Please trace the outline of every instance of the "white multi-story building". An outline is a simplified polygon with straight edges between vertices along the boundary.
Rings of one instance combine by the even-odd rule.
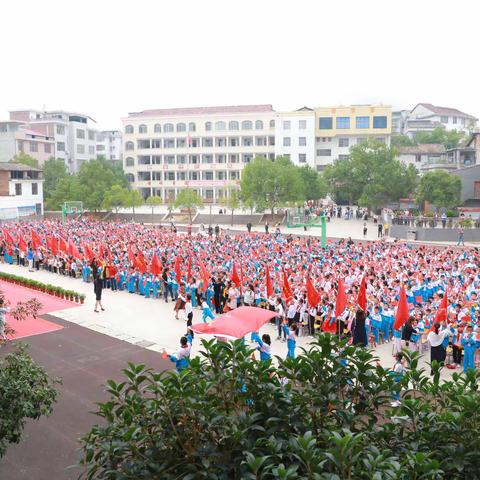
[[[96,158],[97,135],[98,131],[95,126],[95,121],[90,117],[85,115],[72,112],[60,111],[48,111],[44,112],[35,110],[19,110],[15,111],[10,111],[10,119],[20,121],[27,125],[32,129],[55,139],[55,148],[51,156],[57,158],[63,159],[70,172],[74,173],[78,171],[82,164],[87,161]]]
[[[460,111],[454,108],[441,107],[426,103],[419,103],[410,112],[404,122],[403,131],[398,133],[403,133],[413,138],[420,132],[431,132],[438,126],[443,126],[448,130],[459,130],[469,134],[475,127],[478,119],[473,116]]]
[[[304,107],[296,111],[277,113],[275,125],[275,156],[283,156],[289,158],[295,165],[300,166],[310,165],[313,169],[315,165],[315,110]]]
[[[149,110],[133,113],[122,119],[124,127],[124,170],[133,187],[138,189],[144,197],[159,196],[165,201],[172,201],[182,188],[192,188],[207,202],[214,203],[228,190],[238,188],[242,168],[256,156],[261,156],[273,160],[275,156],[275,113],[270,105],[247,105],[243,106],[184,108]]]
[[[0,220],[4,220],[43,214],[43,184],[42,171],[32,167],[20,164],[8,163],[0,163]]]
[[[106,131],[102,131],[97,134],[96,141],[96,150],[97,156],[104,156],[108,160],[116,162],[121,162],[123,159],[123,139],[122,132],[118,130],[110,130]]]

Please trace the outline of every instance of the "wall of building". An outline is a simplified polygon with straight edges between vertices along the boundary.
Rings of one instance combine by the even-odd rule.
[[[461,200],[461,204],[467,200],[471,199],[475,199],[475,182],[480,182],[480,165],[477,165],[469,168],[460,169],[452,172],[452,175],[455,175],[459,177],[462,183]]]
[[[11,160],[17,153],[16,146],[15,132],[0,132],[0,162],[7,162]]]

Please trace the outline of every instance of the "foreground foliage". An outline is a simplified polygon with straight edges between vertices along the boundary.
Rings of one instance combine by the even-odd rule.
[[[50,379],[42,367],[35,363],[29,355],[24,345],[20,345],[17,350],[0,359],[0,458],[4,455],[9,444],[19,442],[27,419],[38,419],[42,416],[50,414],[57,397],[57,392],[54,386],[57,381]]]
[[[410,356],[410,365],[401,381],[396,383],[391,374],[378,365],[371,352],[342,343],[327,335],[317,338],[313,345],[295,360],[281,361],[276,368],[270,363],[251,361],[251,351],[238,342],[232,345],[204,341],[202,355],[192,360],[190,368],[181,374],[173,372],[156,373],[140,365],[129,364],[124,382],[107,381],[109,401],[99,404],[98,414],[103,420],[82,440],[86,478],[121,479],[314,479],[318,480],[351,479],[404,479],[475,478],[480,464],[480,402],[475,371],[466,377],[455,375],[454,380],[440,383],[439,369],[434,365],[435,375],[430,377],[419,367],[417,354]],[[390,408],[391,391],[403,388],[402,407]]]

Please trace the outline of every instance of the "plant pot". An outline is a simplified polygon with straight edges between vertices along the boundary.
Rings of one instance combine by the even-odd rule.
[[[86,300],[84,298],[80,298],[80,304],[84,304],[84,300]]]

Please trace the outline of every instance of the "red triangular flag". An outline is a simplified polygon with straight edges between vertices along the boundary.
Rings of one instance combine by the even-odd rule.
[[[40,248],[42,242],[41,239],[36,232],[32,229],[31,232],[31,243],[32,247],[36,250],[36,249]]]
[[[435,315],[435,317],[431,325],[430,330],[430,331],[434,331],[434,326],[436,323],[445,322],[447,319],[448,301],[447,290],[445,290],[443,298]]]
[[[3,232],[4,237],[6,242],[9,244],[13,244],[14,242],[13,238],[9,231],[6,229],[4,229]]]
[[[200,274],[202,278],[203,286],[204,290],[206,290],[208,286],[210,280],[210,276],[207,271],[204,264],[203,265],[203,261],[200,261]]]
[[[337,320],[344,311],[347,305],[347,297],[343,283],[343,282],[340,278],[338,281],[337,294],[335,308],[335,317]]]
[[[320,301],[321,296],[320,294],[315,288],[313,284],[310,279],[309,275],[307,273],[306,280],[307,300],[310,306],[317,306]]]
[[[51,251],[53,255],[58,255],[59,249],[59,243],[57,238],[56,237],[52,237],[51,242]]]
[[[28,246],[23,237],[21,236],[19,236],[18,248],[25,253],[27,253],[28,247]]]
[[[362,279],[360,287],[357,298],[357,303],[360,308],[366,312],[367,308],[366,287],[366,281],[365,274]]]
[[[397,308],[395,319],[393,326],[394,330],[400,330],[409,317],[409,310],[406,293],[403,284],[400,291],[400,296]]]
[[[161,272],[161,265],[157,255],[156,252],[153,255],[150,268],[150,272],[154,275],[159,275]]]
[[[68,253],[68,247],[66,241],[61,237],[59,237],[58,246],[59,250],[63,251],[64,253]]]
[[[237,272],[236,268],[235,263],[233,263],[232,280],[235,284],[236,286],[240,286],[240,278]]]
[[[270,298],[273,293],[273,289],[271,281],[270,273],[268,265],[265,268],[266,286],[266,290],[267,298]]]
[[[174,268],[178,284],[182,283],[181,282],[181,257],[178,255],[177,254],[175,261]]]
[[[285,299],[287,302],[293,298],[293,294],[291,288],[289,284],[288,277],[284,269],[283,274],[283,291]]]

